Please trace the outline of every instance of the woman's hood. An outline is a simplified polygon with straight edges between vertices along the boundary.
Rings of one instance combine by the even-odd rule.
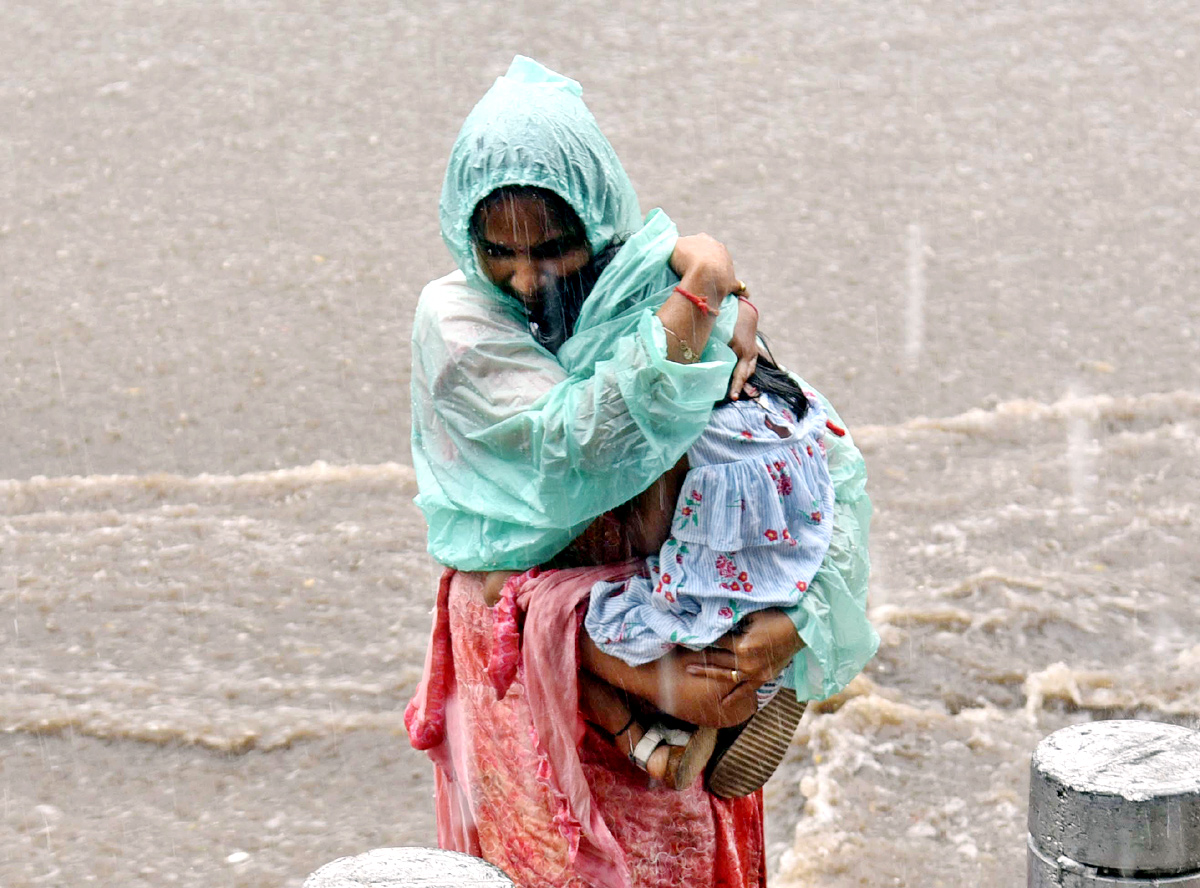
[[[455,261],[468,280],[490,291],[495,289],[482,274],[470,238],[470,219],[477,204],[492,191],[506,185],[527,185],[548,189],[563,197],[583,221],[593,254],[618,235],[627,236],[641,228],[642,219],[635,191],[614,150],[582,100],[582,86],[528,58],[517,55],[505,75],[497,79],[465,121],[452,149],[439,206],[442,237]]]

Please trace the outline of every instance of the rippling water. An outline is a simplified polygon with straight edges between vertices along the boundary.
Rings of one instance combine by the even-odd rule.
[[[447,270],[434,213],[446,152],[468,108],[518,49],[576,76],[649,206],[664,205],[685,231],[708,230],[729,242],[782,357],[835,400],[868,458],[876,504],[872,614],[884,639],[879,657],[845,694],[807,714],[786,766],[767,787],[773,886],[939,885],[1008,888],[1023,881],[1027,757],[1041,736],[1072,721],[1125,715],[1200,726],[1200,471],[1200,68],[1200,11],[1188,2],[1017,5],[850,2],[822,7],[694,4],[661,19],[624,0],[551,15],[537,3],[413,6],[355,0],[330,9],[296,1],[55,3],[0,8],[0,480],[0,652],[0,885],[295,886],[325,861],[373,847],[434,841],[429,763],[408,748],[399,716],[420,672],[437,567],[427,559],[407,451],[408,322],[420,285]]]
[[[436,568],[423,558],[410,468],[398,465],[315,466],[241,475],[97,476],[0,482],[5,664],[0,720],[5,752],[4,867],[10,884],[211,882],[218,877],[249,885],[298,878],[327,859],[371,846],[432,841],[427,766],[405,743],[399,712],[419,673]],[[783,884],[856,884],[883,871],[898,884],[1011,884],[1021,870],[1025,774],[1029,752],[1043,733],[1075,719],[1118,715],[1197,723],[1200,711],[1200,633],[1194,606],[1197,480],[1185,467],[1199,458],[1200,393],[1010,403],[949,418],[858,429],[877,479],[875,619],[885,640],[880,657],[844,696],[807,716],[789,765],[769,786],[770,823]],[[1071,486],[1068,462],[1073,423],[1087,426],[1092,474],[1085,491]]]

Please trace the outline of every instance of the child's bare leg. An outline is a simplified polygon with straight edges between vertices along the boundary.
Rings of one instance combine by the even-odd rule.
[[[585,671],[581,670],[579,674],[580,700],[585,717],[611,735],[617,748],[630,756],[644,734],[644,730],[634,717],[622,694],[614,687]],[[669,774],[673,750],[678,750],[677,756],[682,754],[682,748],[661,745],[649,757],[646,770],[652,777],[664,781]]]

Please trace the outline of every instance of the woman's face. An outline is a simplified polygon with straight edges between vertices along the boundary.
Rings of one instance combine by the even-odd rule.
[[[481,207],[475,247],[482,272],[500,289],[523,302],[530,311],[538,311],[547,295],[554,292],[558,281],[581,270],[591,260],[588,244],[567,232],[540,197],[529,195],[505,197]]]

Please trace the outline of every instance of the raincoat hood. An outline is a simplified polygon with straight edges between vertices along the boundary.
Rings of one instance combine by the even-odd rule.
[[[454,144],[444,181],[439,208],[441,234],[456,264],[472,285],[499,293],[481,272],[470,236],[470,221],[476,205],[495,189],[509,185],[537,186],[558,194],[574,209],[584,226],[593,254],[620,235],[629,236],[643,226],[636,193],[614,150],[583,101],[581,85],[523,56],[516,56],[505,75],[499,78],[468,115]]]

